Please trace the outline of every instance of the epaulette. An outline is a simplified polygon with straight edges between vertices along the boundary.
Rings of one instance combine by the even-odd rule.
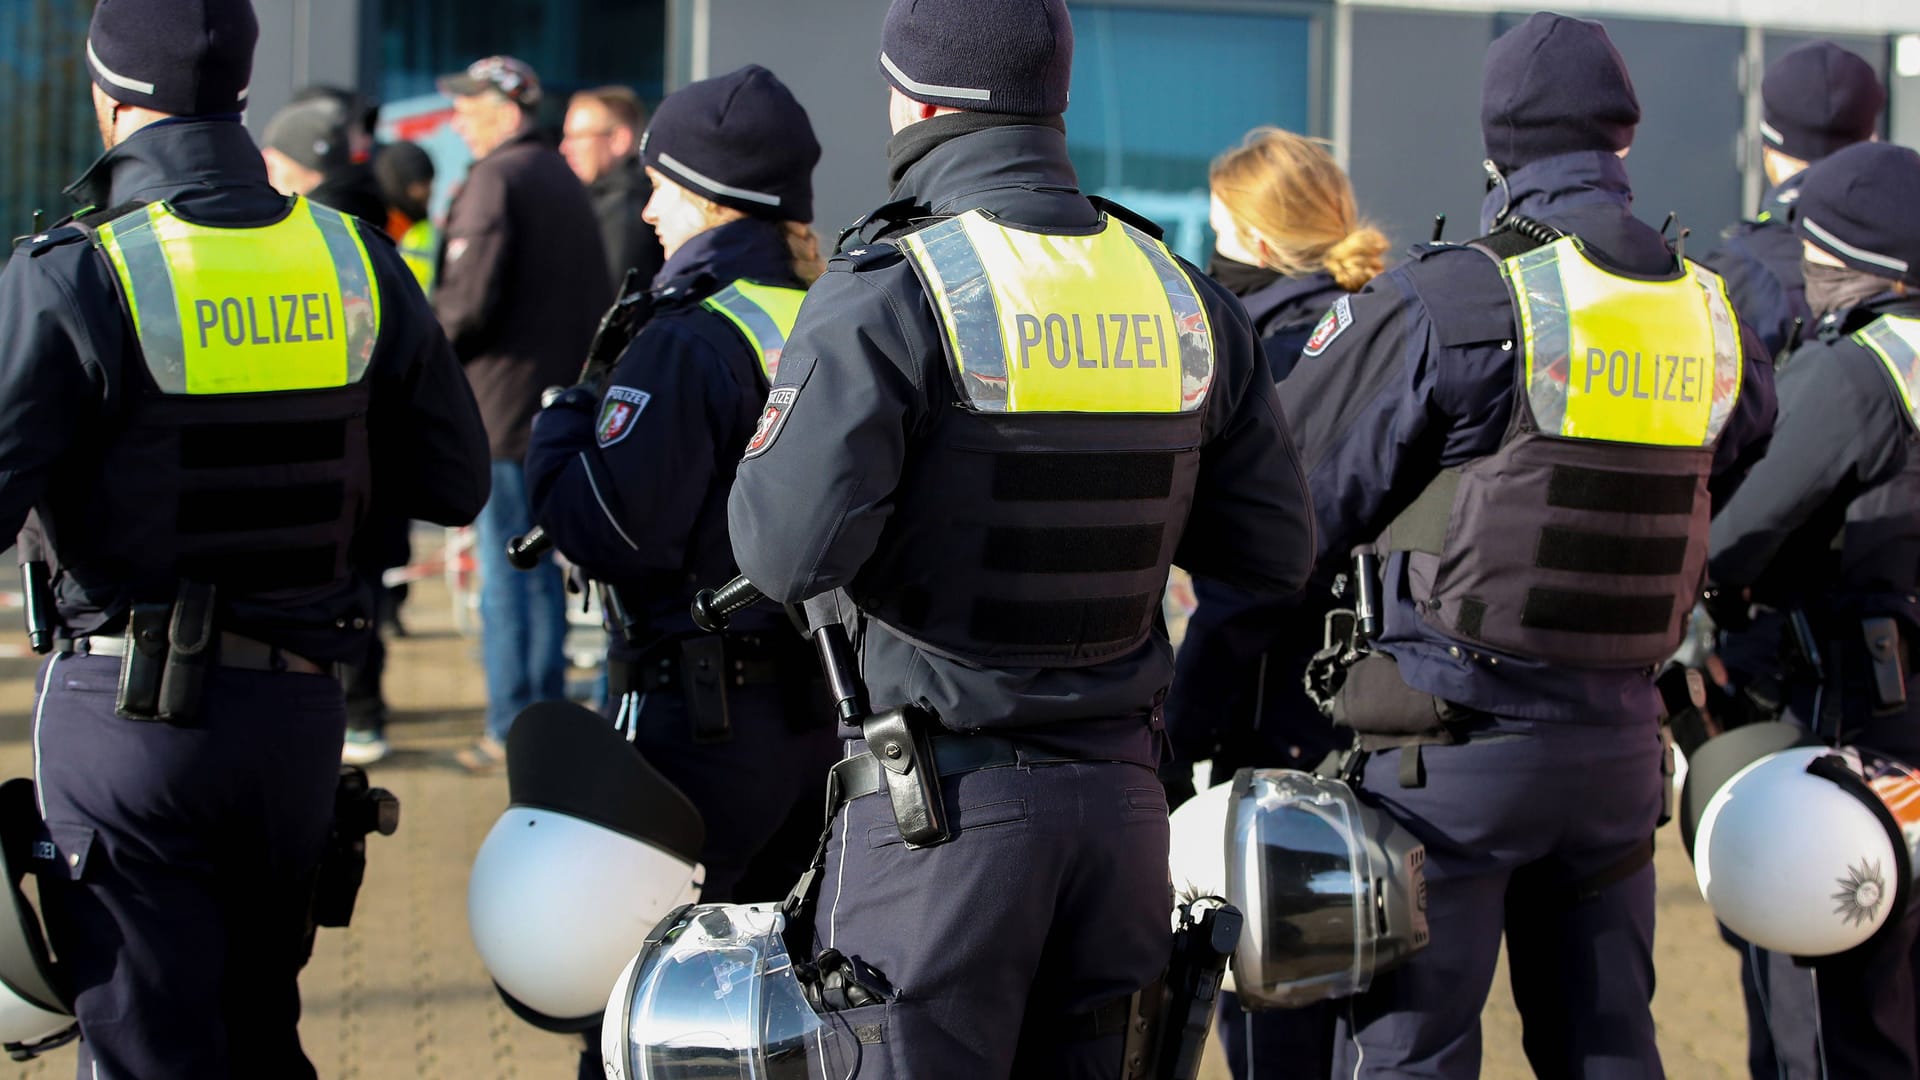
[[[1164,239],[1164,228],[1156,222],[1124,206],[1099,196],[1087,196],[1097,210],[1118,218],[1157,240]]]
[[[34,235],[19,238],[16,242],[16,251],[22,251],[30,257],[37,257],[47,251],[65,244],[87,240],[89,236],[87,229],[71,224],[64,224]]]
[[[853,247],[867,246],[881,237],[909,228],[916,223],[935,216],[929,207],[911,198],[904,198],[887,203],[868,212],[840,232],[834,243],[836,252],[848,248],[850,239]]]
[[[853,248],[835,255],[828,262],[828,271],[862,272],[893,264],[901,259],[904,253],[898,245],[888,242],[877,242],[872,244]]]

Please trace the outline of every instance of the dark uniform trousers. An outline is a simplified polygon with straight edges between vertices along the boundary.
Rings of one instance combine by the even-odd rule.
[[[699,858],[703,869],[702,902],[769,902],[781,899],[805,870],[817,846],[822,812],[821,795],[829,768],[839,759],[841,743],[821,701],[811,730],[797,731],[785,688],[770,683],[728,688],[731,738],[705,742],[695,740],[684,696],[674,689],[637,693],[638,735],[635,744],[643,757],[690,799],[701,814],[707,835]],[[617,713],[624,685],[615,677],[610,684],[608,714]]]
[[[82,1033],[79,1076],[104,1080],[248,1077],[298,1078],[316,1075],[299,1044],[297,975],[308,956],[307,921],[314,877],[333,814],[345,720],[340,684],[326,675],[209,669],[201,717],[192,727],[124,719],[114,714],[119,658],[59,654],[47,661],[34,724],[36,783],[60,863],[40,870],[49,942],[72,980]]]
[[[1661,747],[1654,721],[1601,725],[1500,720],[1495,729],[1458,746],[1424,747],[1425,786],[1404,789],[1398,782],[1403,750],[1380,754],[1368,763],[1363,786],[1426,845],[1426,898],[1432,943],[1347,1005],[1334,1046],[1335,1077],[1477,1078],[1481,1065],[1480,1015],[1493,978],[1502,935],[1506,936],[1512,991],[1523,1022],[1525,1052],[1536,1074],[1545,1078],[1645,1080],[1662,1076],[1650,1011],[1653,990],[1654,872],[1650,864],[1608,885],[1586,888],[1650,840],[1662,804]]]
[[[1083,1017],[1157,979],[1169,959],[1171,896],[1167,864],[1168,822],[1164,790],[1148,767],[1116,762],[1023,762],[946,777],[944,792],[954,836],[942,844],[910,851],[901,841],[887,796],[875,794],[848,801],[835,818],[814,919],[815,943],[866,961],[887,976],[896,994],[890,1002],[833,1014],[862,1035],[858,1080],[983,1080],[1006,1077],[1040,1080],[1114,1080],[1122,1061],[1121,1034],[1097,1035]]]

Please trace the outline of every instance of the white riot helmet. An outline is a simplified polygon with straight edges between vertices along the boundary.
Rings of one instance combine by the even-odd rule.
[[[1173,811],[1171,872],[1175,887],[1220,894],[1245,914],[1246,923],[1232,962],[1232,987],[1247,1008],[1292,1007],[1364,992],[1375,976],[1393,968],[1427,944],[1423,845],[1382,810],[1363,802],[1348,783],[1295,770],[1242,768],[1230,783],[1211,788]]]
[[[51,959],[38,916],[19,886],[35,857],[57,858],[57,854],[36,853],[38,845],[52,846],[44,837],[32,779],[17,778],[0,785],[0,885],[5,887],[0,909],[0,1044],[18,1061],[67,1042],[78,1034],[62,975]]]
[[[602,1063],[609,1080],[842,1080],[857,1073],[861,1048],[859,1035],[838,1013],[816,1011],[809,1003],[783,939],[787,921],[777,905],[711,904],[678,908],[658,924],[619,977],[607,1005],[602,1036]]]
[[[1699,889],[1719,920],[1737,935],[1766,949],[1804,958],[1832,956],[1863,945],[1887,924],[1897,922],[1914,891],[1914,853],[1920,845],[1920,773],[1903,763],[1862,750],[1801,746],[1775,751],[1746,766],[1713,793],[1701,812],[1692,850]]]
[[[662,916],[698,897],[701,873],[696,858],[705,836],[700,815],[683,794],[650,766],[602,717],[574,703],[550,702],[530,706],[516,720],[506,741],[510,805],[481,844],[469,881],[468,915],[477,951],[508,1007],[523,1019],[552,1032],[585,1032],[599,1026],[608,988]]]

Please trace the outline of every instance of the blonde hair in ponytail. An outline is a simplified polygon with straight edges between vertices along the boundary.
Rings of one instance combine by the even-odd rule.
[[[825,261],[820,253],[817,235],[807,223],[790,220],[783,222],[791,263],[791,272],[803,285],[810,286],[825,272]]]
[[[1212,164],[1209,175],[1211,188],[1245,235],[1246,247],[1259,253],[1266,267],[1291,277],[1325,270],[1346,291],[1357,291],[1384,269],[1383,256],[1390,244],[1380,230],[1359,219],[1350,181],[1319,142],[1269,125],[1253,129],[1239,146],[1222,154]]]

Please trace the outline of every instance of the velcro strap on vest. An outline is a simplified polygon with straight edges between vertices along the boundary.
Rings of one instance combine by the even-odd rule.
[[[1437,555],[1443,552],[1461,476],[1459,469],[1443,469],[1434,479],[1390,525],[1385,536],[1385,549],[1393,551],[1414,551]]]
[[[1164,522],[1130,525],[1112,525],[990,528],[987,532],[984,563],[987,570],[1012,573],[1110,573],[1148,570],[1157,566],[1165,532]]]
[[[1672,595],[1650,596],[1627,596],[1578,590],[1535,587],[1528,589],[1521,613],[1521,626],[1546,631],[1610,635],[1661,634],[1670,628],[1675,599]]]
[[[1159,597],[1156,592],[1127,596],[1100,598],[1074,603],[1051,601],[1029,601],[984,597],[974,601],[968,630],[975,638],[1018,646],[1098,645],[1133,639]]]
[[[1535,566],[1545,569],[1637,576],[1679,574],[1684,568],[1689,541],[1687,537],[1638,537],[1548,525],[1541,530],[1536,549]]]
[[[1547,493],[1549,505],[1561,508],[1623,514],[1687,515],[1692,513],[1697,487],[1697,478],[1689,474],[1663,474],[1555,465],[1550,476]]]
[[[1168,452],[1057,452],[1028,454],[1004,454],[995,458],[991,494],[996,500],[1022,502],[1134,500],[1165,499],[1171,492],[1178,455]]]

